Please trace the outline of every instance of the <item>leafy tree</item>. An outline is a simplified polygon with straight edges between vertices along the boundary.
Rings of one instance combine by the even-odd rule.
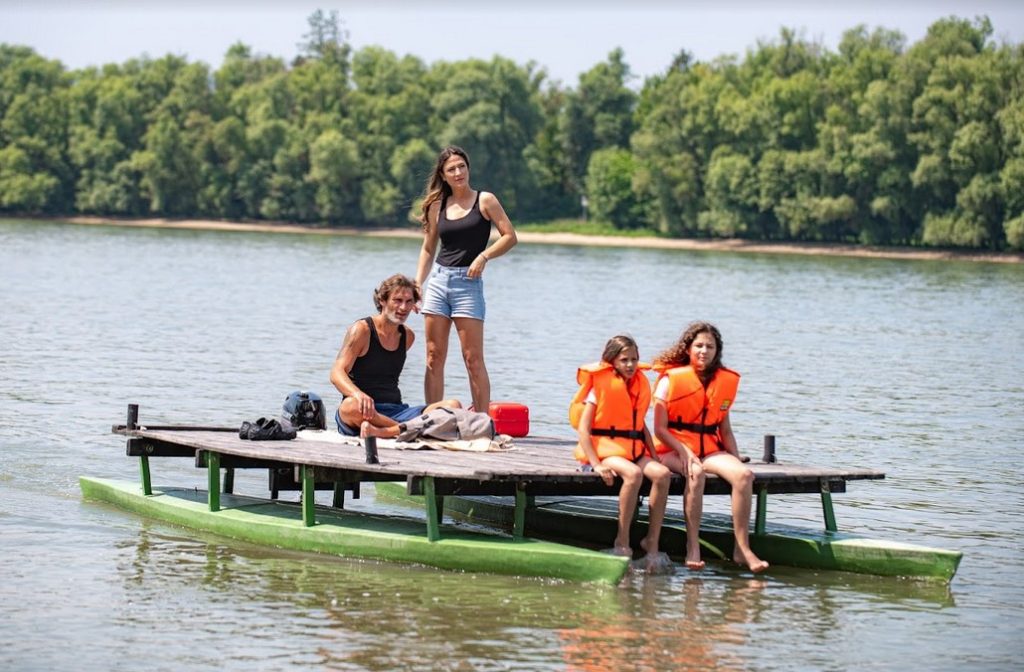
[[[587,173],[591,154],[598,149],[611,147],[628,148],[633,128],[633,112],[638,96],[626,86],[632,77],[621,48],[617,48],[608,54],[607,61],[598,64],[580,76],[577,89],[564,94],[564,107],[559,117],[558,128],[562,154],[577,191]]]
[[[304,41],[298,44],[300,52],[300,61],[304,59],[322,60],[335,65],[342,66],[347,70],[348,59],[350,54],[350,48],[347,43],[348,35],[336,9],[326,13],[322,10],[318,9],[307,18],[309,30],[304,36]]]
[[[633,191],[633,180],[635,172],[635,164],[632,154],[627,150],[619,148],[609,147],[593,152],[587,171],[586,186],[591,210],[596,220],[611,223],[616,227],[625,229],[640,228],[646,225],[642,203]]]
[[[531,75],[531,71],[501,57],[496,57],[489,62],[478,60],[464,61],[452,67],[440,66],[444,73],[444,89],[435,96],[435,116],[444,122],[438,136],[440,145],[456,144],[466,149],[472,160],[471,170],[476,173],[476,183],[486,190],[500,190],[503,205],[512,215],[529,215],[529,196],[534,186],[524,154],[541,126],[541,109],[538,99],[539,83]]]
[[[310,165],[309,180],[315,187],[315,201],[319,216],[329,221],[340,221],[353,210],[359,196],[359,160],[356,142],[343,137],[338,131],[327,130],[313,144],[310,151]],[[379,194],[373,196],[380,198]]]

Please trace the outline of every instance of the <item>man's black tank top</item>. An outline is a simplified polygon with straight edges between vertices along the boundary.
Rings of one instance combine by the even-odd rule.
[[[470,211],[462,218],[451,220],[446,217],[447,197],[442,200],[438,217],[438,231],[441,243],[441,249],[437,258],[437,264],[449,267],[468,267],[472,262],[487,246],[491,229],[491,222],[482,215],[479,207],[480,191],[477,191],[476,199]]]
[[[385,349],[381,343],[371,317],[364,318],[370,330],[370,337],[368,349],[365,355],[356,359],[349,373],[351,380],[366,394],[378,403],[402,403],[401,392],[399,388],[399,378],[405,363],[407,351],[406,344],[406,331],[404,325],[398,325],[400,337],[398,348],[393,351]]]

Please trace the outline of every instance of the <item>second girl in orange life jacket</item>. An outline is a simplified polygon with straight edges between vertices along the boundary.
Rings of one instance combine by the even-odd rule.
[[[703,569],[698,534],[702,512],[705,472],[716,475],[730,484],[734,537],[733,561],[756,572],[764,571],[769,565],[753,552],[749,543],[749,521],[754,475],[741,461],[729,415],[738,385],[740,375],[722,366],[722,336],[715,326],[704,321],[690,324],[676,344],[658,356],[656,366],[666,372],[659,378],[655,392],[654,430],[659,442],[659,459],[670,469],[683,475],[686,480],[684,502],[687,536],[686,566],[691,569]]]
[[[629,336],[616,336],[609,340],[604,349],[601,364],[581,368],[578,377],[581,386],[570,406],[570,422],[577,428],[579,439],[575,454],[578,460],[590,466],[609,487],[614,485],[616,476],[620,477],[618,527],[613,549],[616,554],[631,557],[630,530],[640,488],[645,477],[651,481],[648,530],[640,545],[646,553],[648,570],[655,570],[660,563],[659,542],[670,478],[670,470],[653,458],[653,441],[644,421],[651,399],[650,385],[645,375],[639,372],[640,366],[637,345]]]
[[[717,367],[706,387],[692,365],[679,367],[667,368],[663,366],[656,367],[659,373],[658,383],[667,378],[664,400],[668,417],[667,428],[676,439],[685,444],[701,459],[724,449],[720,428],[736,396],[740,377],[738,373],[723,366]],[[659,454],[673,452],[672,448],[655,438],[656,449]]]

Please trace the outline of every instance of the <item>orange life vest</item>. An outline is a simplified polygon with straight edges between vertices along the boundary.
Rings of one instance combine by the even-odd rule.
[[[600,460],[616,455],[633,461],[641,457],[645,450],[643,435],[645,417],[651,402],[651,385],[643,371],[651,367],[641,363],[636,373],[627,383],[609,363],[601,362],[582,367],[578,370],[577,381],[581,386],[571,401],[569,414],[571,426],[577,428],[590,391],[593,390],[597,401],[591,429],[591,442]],[[579,462],[588,463],[588,458],[581,446],[577,445],[574,455]]]
[[[664,376],[668,378],[668,392],[665,399],[668,415],[668,428],[673,436],[688,447],[700,458],[724,450],[720,432],[720,424],[726,417],[736,397],[740,376],[737,372],[720,366],[706,388],[691,365],[660,370],[658,384]],[[658,454],[672,452],[671,448],[656,439],[655,443]]]

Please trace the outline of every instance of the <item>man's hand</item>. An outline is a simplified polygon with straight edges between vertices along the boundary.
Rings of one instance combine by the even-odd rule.
[[[376,415],[374,400],[364,393],[361,392],[353,396],[357,401],[360,414],[364,420],[370,420]]]

